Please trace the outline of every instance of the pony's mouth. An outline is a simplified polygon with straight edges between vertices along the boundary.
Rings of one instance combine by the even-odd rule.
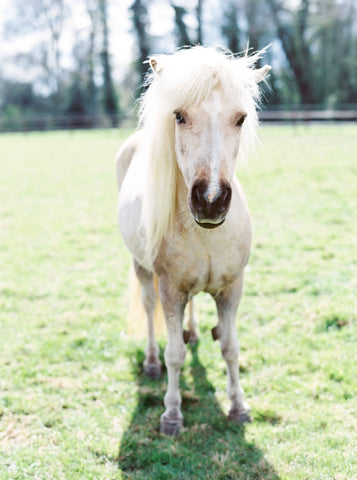
[[[220,226],[224,223],[225,219],[226,218],[222,218],[224,219],[216,223],[211,222],[206,220],[207,221],[202,221],[202,222],[195,219],[196,223],[201,227],[207,229],[212,229],[216,228]]]

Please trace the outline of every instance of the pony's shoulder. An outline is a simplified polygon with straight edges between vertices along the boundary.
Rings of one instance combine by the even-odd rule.
[[[128,169],[135,154],[140,147],[143,133],[140,129],[129,136],[120,147],[118,152],[116,156],[116,162],[117,180],[119,189],[121,185]]]
[[[128,137],[123,143],[119,149],[116,156],[117,161],[119,161],[121,156],[127,152],[128,150],[132,150],[137,148],[140,143],[143,134],[142,130],[137,130]]]

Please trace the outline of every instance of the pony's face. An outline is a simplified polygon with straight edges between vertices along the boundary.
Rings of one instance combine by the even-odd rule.
[[[199,105],[183,109],[179,108],[173,112],[175,119],[175,146],[177,162],[185,180],[188,190],[188,204],[195,221],[203,228],[215,228],[223,223],[230,208],[232,193],[232,182],[239,145],[241,130],[247,113],[237,105],[232,105],[224,95],[221,89],[215,88],[209,98]]]

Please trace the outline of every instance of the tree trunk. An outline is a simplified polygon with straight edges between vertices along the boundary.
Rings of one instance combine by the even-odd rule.
[[[202,21],[203,4],[203,0],[197,0],[196,12],[197,24],[197,44],[202,45],[203,45],[203,31],[202,27],[203,19]]]
[[[231,0],[226,7],[224,13],[223,22],[221,28],[222,35],[226,38],[228,47],[232,53],[237,53],[242,50],[239,39],[240,38],[239,19],[239,7],[237,1],[233,1]]]
[[[184,46],[188,46],[193,45],[194,41],[192,43],[187,30],[187,27],[184,21],[184,17],[187,13],[186,9],[180,6],[174,5],[172,1],[170,6],[174,9],[175,17],[176,32],[177,44],[178,47]]]
[[[141,78],[140,83],[141,84],[144,77],[149,68],[146,62],[148,58],[150,51],[150,39],[147,33],[149,25],[149,18],[146,5],[143,0],[135,0],[130,7],[132,14],[132,20],[137,39],[138,46],[139,52],[139,57],[137,61],[137,70],[139,73]],[[142,93],[143,89],[141,85],[138,91],[139,96]]]
[[[109,50],[109,34],[108,23],[107,0],[99,0],[100,19],[102,32],[102,41],[101,60],[103,71],[103,108],[106,113],[112,116],[111,118],[114,127],[116,124],[116,120],[113,116],[118,113],[118,108],[117,99],[112,79]]]
[[[279,15],[281,8],[275,0],[268,0],[272,12],[278,35],[280,39],[288,61],[291,68],[294,74],[301,98],[301,102],[307,104],[316,103],[317,99],[313,86],[313,76],[311,67],[312,63],[309,46],[306,42],[305,35],[309,11],[309,0],[301,0],[301,5],[298,11],[296,21],[297,25],[295,30],[293,25],[282,21]]]

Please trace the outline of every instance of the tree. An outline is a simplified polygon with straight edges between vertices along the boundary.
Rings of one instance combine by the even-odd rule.
[[[240,12],[239,0],[231,0],[227,3],[223,12],[223,16],[221,28],[222,35],[226,38],[227,46],[231,52],[236,53],[240,52],[242,50],[241,45],[241,31],[239,25],[239,10]]]
[[[105,112],[111,115],[118,113],[118,104],[112,78],[109,49],[109,36],[108,21],[107,0],[99,0],[100,21],[102,38],[102,47],[100,55],[103,72],[103,107]],[[116,121],[113,117],[113,127],[116,123]]]
[[[47,87],[56,106],[61,104],[62,93],[61,86],[62,78],[60,41],[62,37],[64,22],[68,14],[68,10],[63,0],[28,0],[24,2],[20,0],[15,0],[14,10],[15,14],[13,19],[7,23],[5,29],[7,37],[19,37],[36,32],[37,42],[33,49],[29,53],[18,56],[18,60],[27,71],[40,68],[43,85]]]
[[[203,45],[203,14],[204,0],[196,0],[195,4],[189,9],[177,4],[171,0],[170,4],[174,11],[175,17],[176,42],[178,47],[185,46],[191,46],[199,44]],[[190,32],[185,19],[188,16],[192,16],[196,22],[196,29]]]
[[[307,36],[309,15],[310,0],[300,0],[300,4],[296,12],[283,8],[282,3],[278,0],[267,0],[271,10],[276,27],[278,36],[280,40],[290,66],[294,74],[300,94],[302,103],[313,104],[318,100],[313,87],[313,76],[311,52],[309,46],[309,41]]]
[[[246,35],[248,44],[252,51],[257,51],[263,48],[272,41],[271,31],[272,23],[270,12],[265,0],[244,0],[244,11],[247,28]]]
[[[187,10],[184,7],[176,5],[171,1],[171,6],[174,10],[175,18],[176,41],[178,46],[189,46],[193,44],[189,36],[188,30],[184,20],[184,18],[187,14]]]
[[[319,93],[321,100],[329,104],[339,102],[357,102],[357,15],[357,7],[354,1],[348,0],[341,3],[334,0],[316,0],[316,13],[312,15],[312,20],[316,26],[315,33],[314,51],[318,54],[314,56],[315,73],[314,86]]]
[[[82,39],[78,38],[72,50],[72,57],[74,64],[73,70],[69,73],[67,82],[66,83],[65,107],[65,111],[75,115],[94,114],[93,110],[96,99],[92,98],[93,92],[90,87],[92,86],[93,79],[91,77],[89,56],[91,47],[86,38]],[[95,84],[93,87],[96,90]]]
[[[97,0],[86,0],[86,10],[90,20],[90,25],[88,42],[87,59],[87,71],[86,88],[88,92],[88,103],[89,101],[88,111],[92,114],[96,112],[98,106],[97,103],[97,87],[94,79],[95,75],[96,55],[96,43],[98,35],[98,31],[99,27],[98,25],[97,4]]]
[[[296,10],[284,8],[280,0],[267,0],[270,7],[275,24],[277,33],[289,64],[294,75],[300,95],[300,101],[307,104],[320,103],[335,103],[339,101],[352,101],[356,96],[357,81],[356,76],[357,40],[356,3],[352,0],[301,0]]]
[[[203,20],[203,8],[204,0],[197,0],[197,4],[195,9],[196,13],[197,25],[197,44],[202,45],[203,43],[203,24],[202,26]]]
[[[147,4],[145,0],[134,0],[130,8],[135,35],[137,39],[137,43],[139,52],[139,55],[136,61],[136,69],[139,74],[141,79],[140,83],[141,85],[142,80],[147,72],[149,67],[146,62],[150,52],[150,38],[148,33],[149,25],[149,17]],[[144,90],[140,86],[138,90],[138,96]]]

